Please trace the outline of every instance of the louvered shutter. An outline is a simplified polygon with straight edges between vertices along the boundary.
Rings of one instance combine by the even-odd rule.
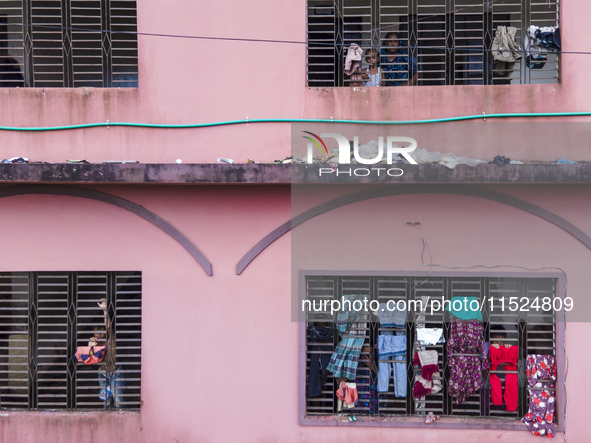
[[[115,408],[135,410],[139,409],[141,400],[141,272],[54,272],[0,273],[0,407],[10,409],[45,410],[102,410],[110,404],[101,392],[106,367],[117,371]],[[75,360],[73,356],[78,346],[87,346],[90,338],[94,336],[113,338],[115,353],[108,355],[102,364],[86,365]],[[104,299],[106,303],[107,319],[111,327],[108,332],[103,311],[98,305]]]

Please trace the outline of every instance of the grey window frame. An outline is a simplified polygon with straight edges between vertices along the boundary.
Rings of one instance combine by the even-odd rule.
[[[358,420],[353,423],[348,420],[349,413],[338,414],[334,413],[324,413],[313,414],[307,412],[307,367],[308,363],[307,342],[307,321],[301,321],[299,331],[299,424],[304,425],[319,425],[399,427],[430,427],[424,423],[424,416],[418,415],[394,414],[373,416],[369,415],[356,415]],[[433,278],[480,278],[555,279],[555,297],[564,299],[566,291],[564,274],[559,272],[415,272],[323,271],[301,270],[299,274],[299,290],[300,302],[306,299],[308,278],[329,277],[341,278],[346,277],[403,277],[424,279]],[[565,391],[564,311],[557,311],[554,318],[555,343],[554,341],[558,375],[556,385],[557,406],[556,411],[556,428],[558,432],[564,431],[566,389]],[[437,428],[461,428],[515,430],[528,430],[525,426],[515,418],[507,419],[499,418],[454,416],[445,418],[443,422],[438,423]],[[412,390],[407,395],[412,399]],[[522,391],[520,386],[520,396]]]
[[[560,56],[556,53],[547,54],[548,60],[541,69],[528,69],[523,58],[512,66],[502,66],[494,61],[490,51],[496,30],[499,25],[517,27],[517,42],[523,47],[522,38],[528,26],[558,26],[560,17],[559,0],[543,4],[534,0],[510,0],[499,3],[475,0],[307,0],[307,87],[336,87],[349,86],[349,78],[343,73],[347,47],[354,42],[365,48],[371,47],[380,50],[386,33],[390,31],[399,32],[403,44],[419,71],[417,86],[455,85],[534,84],[546,83],[555,84],[560,82]]]
[[[142,275],[140,271],[90,271],[68,272],[53,271],[49,272],[0,272],[0,409],[32,411],[87,411],[114,410],[108,399],[100,400],[101,381],[110,367],[118,371],[117,377],[124,382],[123,390],[117,393],[119,402],[116,406],[117,410],[139,410],[141,405],[141,335]],[[87,346],[90,338],[97,333],[109,340],[111,332],[114,341],[116,358],[107,355],[101,364],[84,365],[73,358],[78,346]],[[106,299],[108,324],[98,304],[102,298]]]
[[[0,87],[62,87],[94,87],[105,88],[138,86],[137,0],[1,0],[0,5]],[[20,79],[13,74],[17,68],[20,72]]]

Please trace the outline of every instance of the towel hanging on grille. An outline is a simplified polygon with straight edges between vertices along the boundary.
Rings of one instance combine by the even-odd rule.
[[[522,49],[516,42],[515,36],[518,29],[514,27],[498,26],[492,44],[491,50],[494,60],[500,61],[508,63],[513,63],[522,57],[521,53]]]
[[[418,399],[427,395],[437,394],[442,388],[441,381],[439,377],[438,358],[438,352],[433,350],[431,351],[420,351],[416,352],[413,361],[415,366],[421,366],[421,375],[416,375],[413,390],[413,397]]]
[[[79,346],[73,358],[79,362],[84,363],[87,365],[100,363],[104,359],[105,355],[105,346]]]
[[[414,360],[414,364],[417,366],[421,366],[421,376],[427,380],[431,381],[434,374],[439,372],[438,363],[438,356],[437,351],[431,350],[433,351],[419,351],[415,353]]]
[[[357,43],[352,43],[347,51],[347,56],[346,56],[344,73],[350,77],[350,86],[363,86],[363,78],[361,72],[361,62],[363,55],[363,49],[356,44]]]

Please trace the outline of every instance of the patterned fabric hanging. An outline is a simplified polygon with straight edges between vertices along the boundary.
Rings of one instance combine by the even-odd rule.
[[[521,421],[525,423],[529,430],[535,435],[540,436],[555,437],[555,431],[554,418],[556,406],[554,392],[556,377],[556,369],[555,356],[551,355],[536,355],[532,354],[527,356],[526,365],[526,373],[530,399],[528,412]]]

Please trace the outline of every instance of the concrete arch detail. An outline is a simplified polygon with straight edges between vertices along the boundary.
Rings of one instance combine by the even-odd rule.
[[[573,236],[591,251],[591,237],[576,226],[556,214],[537,205],[515,197],[495,191],[481,188],[462,185],[452,185],[448,186],[436,185],[404,185],[402,186],[389,186],[356,192],[325,202],[306,211],[278,227],[263,238],[257,243],[241,258],[236,267],[236,272],[239,276],[258,255],[276,240],[301,224],[315,217],[343,206],[366,200],[391,196],[421,194],[441,194],[467,196],[479,198],[495,202],[516,208],[548,221]]]
[[[199,264],[209,276],[213,276],[212,265],[204,255],[189,239],[170,223],[151,211],[137,204],[113,195],[93,190],[83,188],[60,186],[43,186],[27,185],[25,186],[17,186],[4,188],[0,188],[0,198],[25,195],[48,195],[69,196],[89,199],[106,203],[126,210],[142,218],[170,236],[182,246]]]

